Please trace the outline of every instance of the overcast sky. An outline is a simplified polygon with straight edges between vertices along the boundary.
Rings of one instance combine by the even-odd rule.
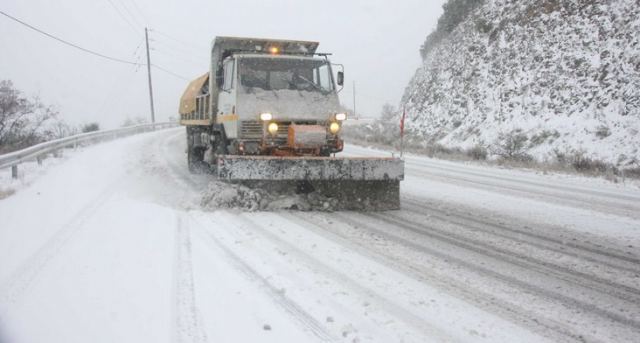
[[[88,49],[124,60],[145,62],[143,39],[144,26],[150,27],[152,63],[190,80],[208,71],[208,48],[214,36],[240,36],[320,41],[319,51],[333,53],[332,62],[345,64],[346,87],[341,94],[343,104],[352,108],[352,82],[356,81],[357,109],[365,115],[377,116],[382,105],[386,102],[397,105],[407,83],[420,64],[419,48],[427,34],[434,29],[444,0],[366,0],[361,1],[333,0],[316,1],[300,0],[161,1],[143,0],[5,0],[0,5],[1,10],[41,29]],[[38,95],[46,102],[57,106],[63,118],[73,123],[97,121],[105,127],[117,127],[128,117],[149,116],[149,107],[146,69],[105,60],[71,48],[0,16],[0,79],[11,79],[16,87],[30,95]],[[188,81],[156,69],[152,69],[157,121],[177,116],[178,100]]]

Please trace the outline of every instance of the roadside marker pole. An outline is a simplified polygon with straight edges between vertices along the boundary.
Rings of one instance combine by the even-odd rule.
[[[403,147],[404,129],[404,124],[406,113],[406,108],[403,107],[403,112],[400,123],[400,133],[401,139],[400,152],[400,157],[404,156],[403,155]]]

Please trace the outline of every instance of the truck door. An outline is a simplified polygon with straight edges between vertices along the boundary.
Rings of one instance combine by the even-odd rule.
[[[236,68],[235,58],[230,57],[225,60],[223,67],[223,81],[218,96],[218,110],[216,122],[224,125],[225,131],[227,138],[237,138],[238,122],[238,116],[235,112],[236,106],[236,91],[237,87]]]

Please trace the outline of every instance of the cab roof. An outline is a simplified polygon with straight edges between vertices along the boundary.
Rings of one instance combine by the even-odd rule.
[[[226,51],[232,50],[236,51],[262,53],[269,53],[271,48],[277,48],[281,53],[290,54],[314,54],[316,51],[319,44],[318,42],[310,41],[287,40],[241,37],[229,37],[219,36],[214,39],[212,49]]]

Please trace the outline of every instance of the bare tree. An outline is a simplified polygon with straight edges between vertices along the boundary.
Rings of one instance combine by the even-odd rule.
[[[26,147],[40,142],[45,139],[45,123],[56,116],[58,114],[52,107],[46,106],[37,97],[31,98],[27,98],[19,91],[14,88],[12,82],[8,80],[0,80],[0,153],[4,153]]]
[[[48,127],[46,132],[46,136],[50,139],[58,139],[66,137],[77,133],[77,129],[71,126],[63,120],[56,118]]]
[[[397,114],[396,109],[393,105],[386,103],[382,106],[381,112],[381,116],[380,118],[383,122],[388,123],[395,120],[394,119],[394,118]]]

